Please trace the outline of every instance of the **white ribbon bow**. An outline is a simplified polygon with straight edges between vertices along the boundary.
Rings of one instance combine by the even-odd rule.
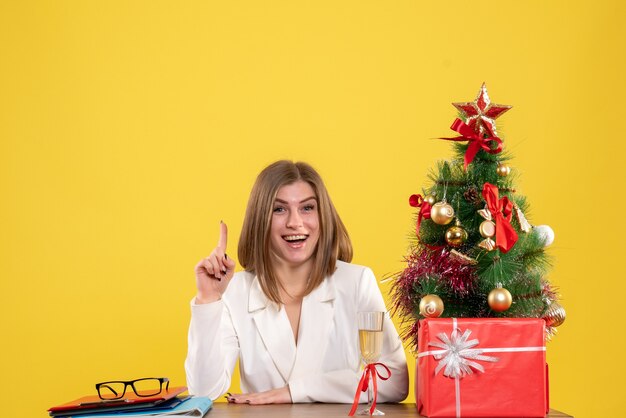
[[[483,349],[472,348],[479,344],[478,339],[468,340],[471,331],[468,329],[459,337],[460,331],[455,327],[449,338],[445,333],[437,334],[442,343],[436,342],[429,342],[429,346],[434,346],[442,349],[431,352],[439,363],[435,370],[435,375],[444,368],[443,375],[452,378],[462,378],[466,375],[473,374],[472,368],[484,373],[484,367],[475,361],[483,361],[494,362],[499,361],[497,357],[486,356],[482,355]]]

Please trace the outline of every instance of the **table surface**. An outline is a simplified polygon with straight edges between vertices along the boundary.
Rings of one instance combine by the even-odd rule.
[[[323,404],[319,403],[305,404],[292,404],[255,406],[240,404],[221,403],[214,403],[211,410],[207,413],[206,418],[216,418],[221,417],[236,418],[240,417],[247,418],[265,417],[280,418],[284,417],[305,418],[346,418],[352,405],[344,404]],[[405,403],[403,404],[379,404],[377,408],[384,412],[386,416],[393,417],[402,417],[418,418],[414,403]],[[552,418],[563,418],[572,416],[551,409],[547,417]]]

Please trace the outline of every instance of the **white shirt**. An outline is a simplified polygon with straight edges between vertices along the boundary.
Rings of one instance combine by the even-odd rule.
[[[384,301],[372,271],[368,268],[338,261],[336,271],[303,299],[302,303],[297,346],[284,307],[279,307],[265,296],[255,275],[247,272],[236,273],[220,301],[198,305],[192,299],[191,306],[192,313],[188,339],[188,353],[185,365],[188,389],[191,394],[215,399],[228,390],[236,360],[240,360],[241,388],[244,393],[264,391],[288,386],[294,403],[309,402],[352,403],[361,373],[357,318],[357,311],[386,311]],[[408,374],[405,355],[401,340],[390,318],[385,314],[383,352],[379,361],[391,369],[392,375],[388,381],[378,380],[378,402],[397,402],[406,398],[408,391]],[[361,401],[366,402],[366,394],[362,393]]]

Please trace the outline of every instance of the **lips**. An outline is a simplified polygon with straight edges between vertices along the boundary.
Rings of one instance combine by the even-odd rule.
[[[286,235],[282,236],[283,240],[285,240],[289,246],[289,247],[294,248],[299,248],[303,246],[308,237],[308,235],[304,234],[295,234],[293,235]]]
[[[287,235],[283,236],[283,239],[289,242],[300,241],[307,240],[305,239],[309,236],[307,235],[302,234],[298,235]]]

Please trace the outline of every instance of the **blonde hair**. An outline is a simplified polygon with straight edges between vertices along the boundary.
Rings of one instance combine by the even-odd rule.
[[[281,285],[275,274],[270,253],[270,229],[274,202],[279,189],[300,180],[307,182],[314,190],[318,203],[320,234],[316,249],[313,255],[314,259],[313,268],[303,296],[310,293],[329,275],[335,271],[337,260],[351,262],[353,251],[347,231],[334,206],[320,176],[314,168],[306,163],[280,160],[266,167],[258,176],[250,194],[238,247],[238,260],[244,269],[257,275],[264,294],[271,300],[279,304],[282,303],[280,296]]]

